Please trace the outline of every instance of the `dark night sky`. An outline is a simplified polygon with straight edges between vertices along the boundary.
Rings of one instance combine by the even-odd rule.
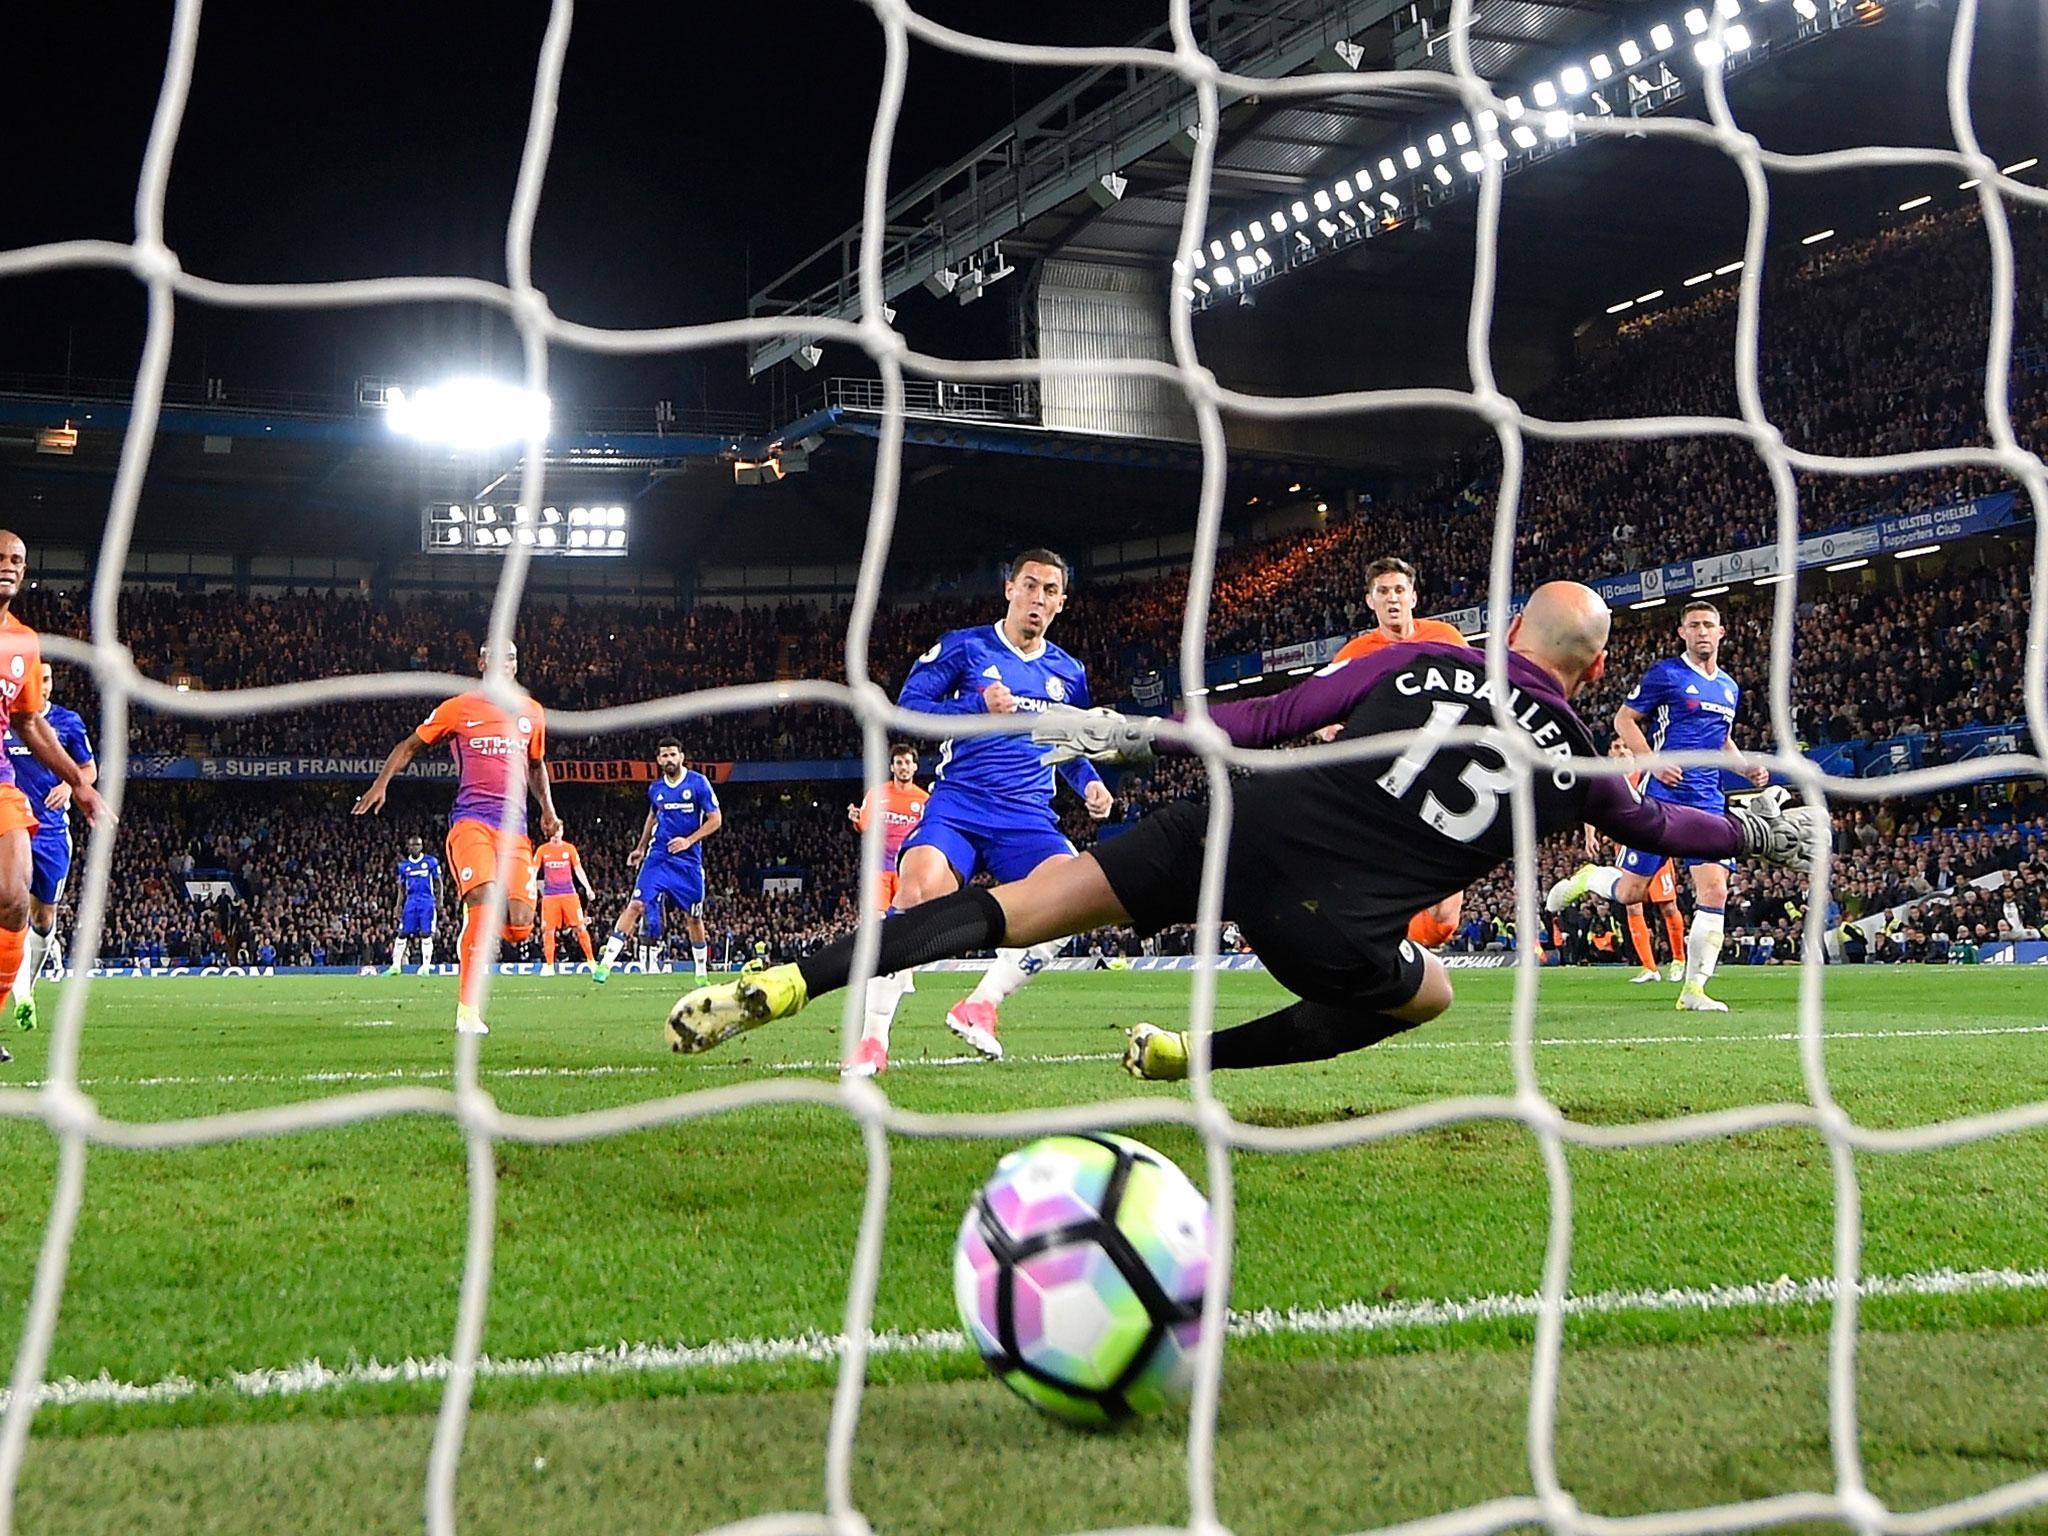
[[[171,184],[167,236],[189,270],[231,280],[309,280],[425,272],[504,278],[504,235],[546,5],[412,0],[401,6],[209,0]],[[701,321],[743,314],[749,261],[755,286],[853,224],[882,64],[882,31],[865,5],[814,1],[778,7],[587,0],[578,9],[536,241],[536,276],[558,314],[592,323],[629,326]],[[10,8],[0,71],[0,142],[8,145],[9,188],[0,205],[0,248],[73,237],[130,238],[134,188],[168,41],[168,7],[83,2]],[[173,378],[191,385],[212,374],[244,388],[348,389],[360,373],[418,377],[473,365],[517,368],[510,327],[469,307],[260,315],[180,303]],[[0,282],[0,373],[59,372],[132,375],[141,333],[141,289],[123,273]],[[895,170],[900,186],[962,154],[1066,77],[965,59],[915,44]],[[757,407],[737,351],[628,363],[554,353],[557,398],[622,406],[656,399]],[[1045,0],[990,18],[989,7],[928,0],[924,12],[949,24],[1044,43],[1125,42],[1164,15],[1162,5]],[[1000,305],[975,318],[1000,330]]]

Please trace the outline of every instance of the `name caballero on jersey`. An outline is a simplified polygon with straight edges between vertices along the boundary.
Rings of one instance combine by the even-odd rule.
[[[1492,705],[1497,699],[1490,677],[1457,666],[1417,665],[1397,673],[1391,680],[1396,691],[1406,698],[1429,694],[1448,694],[1471,701],[1471,705]],[[1535,746],[1547,756],[1566,761],[1572,756],[1572,746],[1558,721],[1547,710],[1543,701],[1528,698],[1519,687],[1509,686],[1506,704],[1507,713],[1528,733]],[[1463,721],[1463,710],[1456,719],[1446,723],[1445,730]]]

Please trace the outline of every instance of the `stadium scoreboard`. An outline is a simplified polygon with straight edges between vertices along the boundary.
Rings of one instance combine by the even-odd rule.
[[[551,505],[436,503],[426,506],[422,520],[422,549],[429,554],[500,554],[516,544],[530,547],[536,556],[623,557],[629,553],[629,516],[624,505],[561,506]]]

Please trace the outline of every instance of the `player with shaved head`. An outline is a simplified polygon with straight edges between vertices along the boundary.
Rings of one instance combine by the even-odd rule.
[[[1411,914],[1476,881],[1515,854],[1507,797],[1517,778],[1495,710],[1502,705],[1543,760],[1530,775],[1537,838],[1589,822],[1628,846],[1705,859],[1751,853],[1777,863],[1801,863],[1828,842],[1827,815],[1814,808],[1784,809],[1786,791],[1774,790],[1724,814],[1640,799],[1620,776],[1584,777],[1570,762],[1594,757],[1592,738],[1568,700],[1603,674],[1610,614],[1598,594],[1575,582],[1543,585],[1508,631],[1505,698],[1488,676],[1484,656],[1462,646],[1426,642],[1396,646],[1267,698],[1213,706],[1209,716],[1239,747],[1271,747],[1341,721],[1349,738],[1404,732],[1415,738],[1399,756],[1320,762],[1252,776],[1236,788],[1222,906],[1279,982],[1302,1000],[1213,1037],[1211,1061],[1218,1070],[1316,1061],[1361,1048],[1439,1016],[1453,999],[1444,963],[1405,936]],[[1028,944],[1114,924],[1150,931],[1193,920],[1206,849],[1207,808],[1183,800],[1079,858],[1050,862],[1016,883],[952,894],[884,922],[876,968],[882,973],[998,944]],[[787,1017],[848,979],[854,940],[849,936],[801,962],[686,995],[672,1009],[669,1027],[700,1051],[769,1020]],[[1151,756],[1156,723],[1102,710],[1051,715],[1034,734],[1053,760],[1138,761]],[[1143,1024],[1131,1031],[1124,1065],[1142,1079],[1177,1079],[1188,1072],[1188,1035]],[[1483,731],[1477,742],[1447,739],[1461,725]]]

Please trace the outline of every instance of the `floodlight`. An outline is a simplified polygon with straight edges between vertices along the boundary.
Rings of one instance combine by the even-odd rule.
[[[1560,82],[1566,95],[1575,96],[1583,94],[1590,88],[1586,70],[1576,65],[1565,67],[1560,73]]]
[[[1633,306],[1633,300],[1625,300],[1606,308],[1605,313],[1611,315],[1620,313]]]
[[[1260,221],[1254,220],[1249,227],[1250,238],[1255,242],[1262,242],[1268,237],[1264,224]]]
[[[1618,46],[1617,53],[1624,67],[1633,67],[1641,62],[1643,56],[1640,47],[1632,40],[1625,40]],[[1600,60],[1597,56],[1594,62],[1597,73]]]
[[[1509,120],[1518,120],[1523,114],[1525,109],[1521,97],[1517,95],[1504,99],[1503,108]]]
[[[1544,122],[1544,132],[1552,138],[1562,138],[1571,131],[1570,115],[1560,110],[1547,113]]]
[[[1295,200],[1291,206],[1290,212],[1293,219],[1298,223],[1306,223],[1310,214],[1307,204],[1301,200]]]
[[[1451,135],[1453,142],[1461,146],[1470,144],[1472,140],[1472,134],[1469,125],[1463,121],[1459,121],[1452,126]]]
[[[1446,140],[1440,132],[1429,136],[1426,142],[1429,154],[1434,158],[1442,158],[1447,150]]]
[[[1740,14],[1740,0],[1716,0],[1716,9],[1724,19],[1732,19]]]
[[[1823,242],[1833,237],[1836,232],[1832,227],[1801,238],[1802,246],[1812,246]]]
[[[1243,230],[1233,230],[1228,237],[1230,248],[1234,251],[1241,252],[1246,249],[1246,238]]]
[[[1713,274],[1710,270],[1691,276],[1684,280],[1683,286],[1689,288],[1711,280]]]
[[[1219,237],[1210,241],[1209,252],[1211,258],[1219,261],[1225,258],[1226,252],[1224,241]]]
[[[1684,13],[1683,23],[1689,34],[1696,36],[1702,35],[1707,31],[1708,25],[1707,19],[1703,10],[1696,7]]]
[[[1613,67],[1612,63],[1605,54],[1595,54],[1589,62],[1590,71],[1594,79],[1604,81],[1611,77],[1613,73]]]
[[[1725,60],[1726,51],[1720,44],[1711,39],[1702,39],[1694,45],[1694,56],[1702,68],[1712,68]]]
[[[1433,173],[1438,181],[1445,186],[1451,185],[1453,180],[1451,172],[1441,163],[1437,163],[1432,167]]]
[[[388,391],[387,419],[393,431],[420,441],[466,451],[481,451],[545,437],[550,428],[551,406],[546,394],[490,379],[467,379],[421,388],[409,393],[395,384]]]
[[[1748,50],[1752,44],[1752,39],[1746,27],[1740,24],[1731,24],[1724,27],[1723,40],[1726,47],[1730,52],[1739,52]]]
[[[1400,207],[1399,199],[1391,192],[1383,191],[1380,195],[1381,202],[1390,210],[1396,210]]]
[[[1318,219],[1317,227],[1325,238],[1334,238],[1338,232],[1338,226],[1328,218]]]
[[[1525,125],[1518,125],[1511,130],[1511,138],[1516,145],[1525,150],[1533,149],[1538,142],[1536,134]]]
[[[1675,44],[1675,37],[1669,26],[1659,23],[1651,29],[1650,37],[1653,48],[1659,52],[1669,51]]]
[[[1248,255],[1241,255],[1236,260],[1237,269],[1240,273],[1247,276],[1251,275],[1257,270],[1257,264],[1254,258]]]
[[[1261,248],[1255,253],[1257,264],[1261,269],[1272,264],[1272,257],[1266,249]]]
[[[1217,287],[1229,287],[1234,280],[1234,274],[1229,267],[1219,266],[1212,270],[1211,278]]]
[[[1192,281],[1194,288],[1205,294],[1211,291],[1210,285],[1203,279],[1199,277],[1194,277]]]
[[[1460,162],[1462,166],[1468,173],[1476,175],[1482,170],[1484,163],[1484,158],[1479,152],[1472,150],[1467,150],[1460,156]]]
[[[1811,21],[1817,17],[1818,9],[1815,0],[1793,0],[1793,7],[1795,11],[1802,19]]]
[[[1390,181],[1396,178],[1398,174],[1398,169],[1394,160],[1389,157],[1382,157],[1378,167],[1382,181]]]
[[[1414,145],[1407,145],[1402,152],[1402,159],[1407,168],[1412,171],[1420,168],[1421,162],[1421,153]]]
[[[1334,189],[1337,200],[1341,203],[1348,203],[1354,199],[1355,193],[1351,182],[1347,179],[1341,179],[1335,184]]]
[[[1543,109],[1554,108],[1558,99],[1557,89],[1549,80],[1538,81],[1531,91],[1532,99],[1537,107]]]

